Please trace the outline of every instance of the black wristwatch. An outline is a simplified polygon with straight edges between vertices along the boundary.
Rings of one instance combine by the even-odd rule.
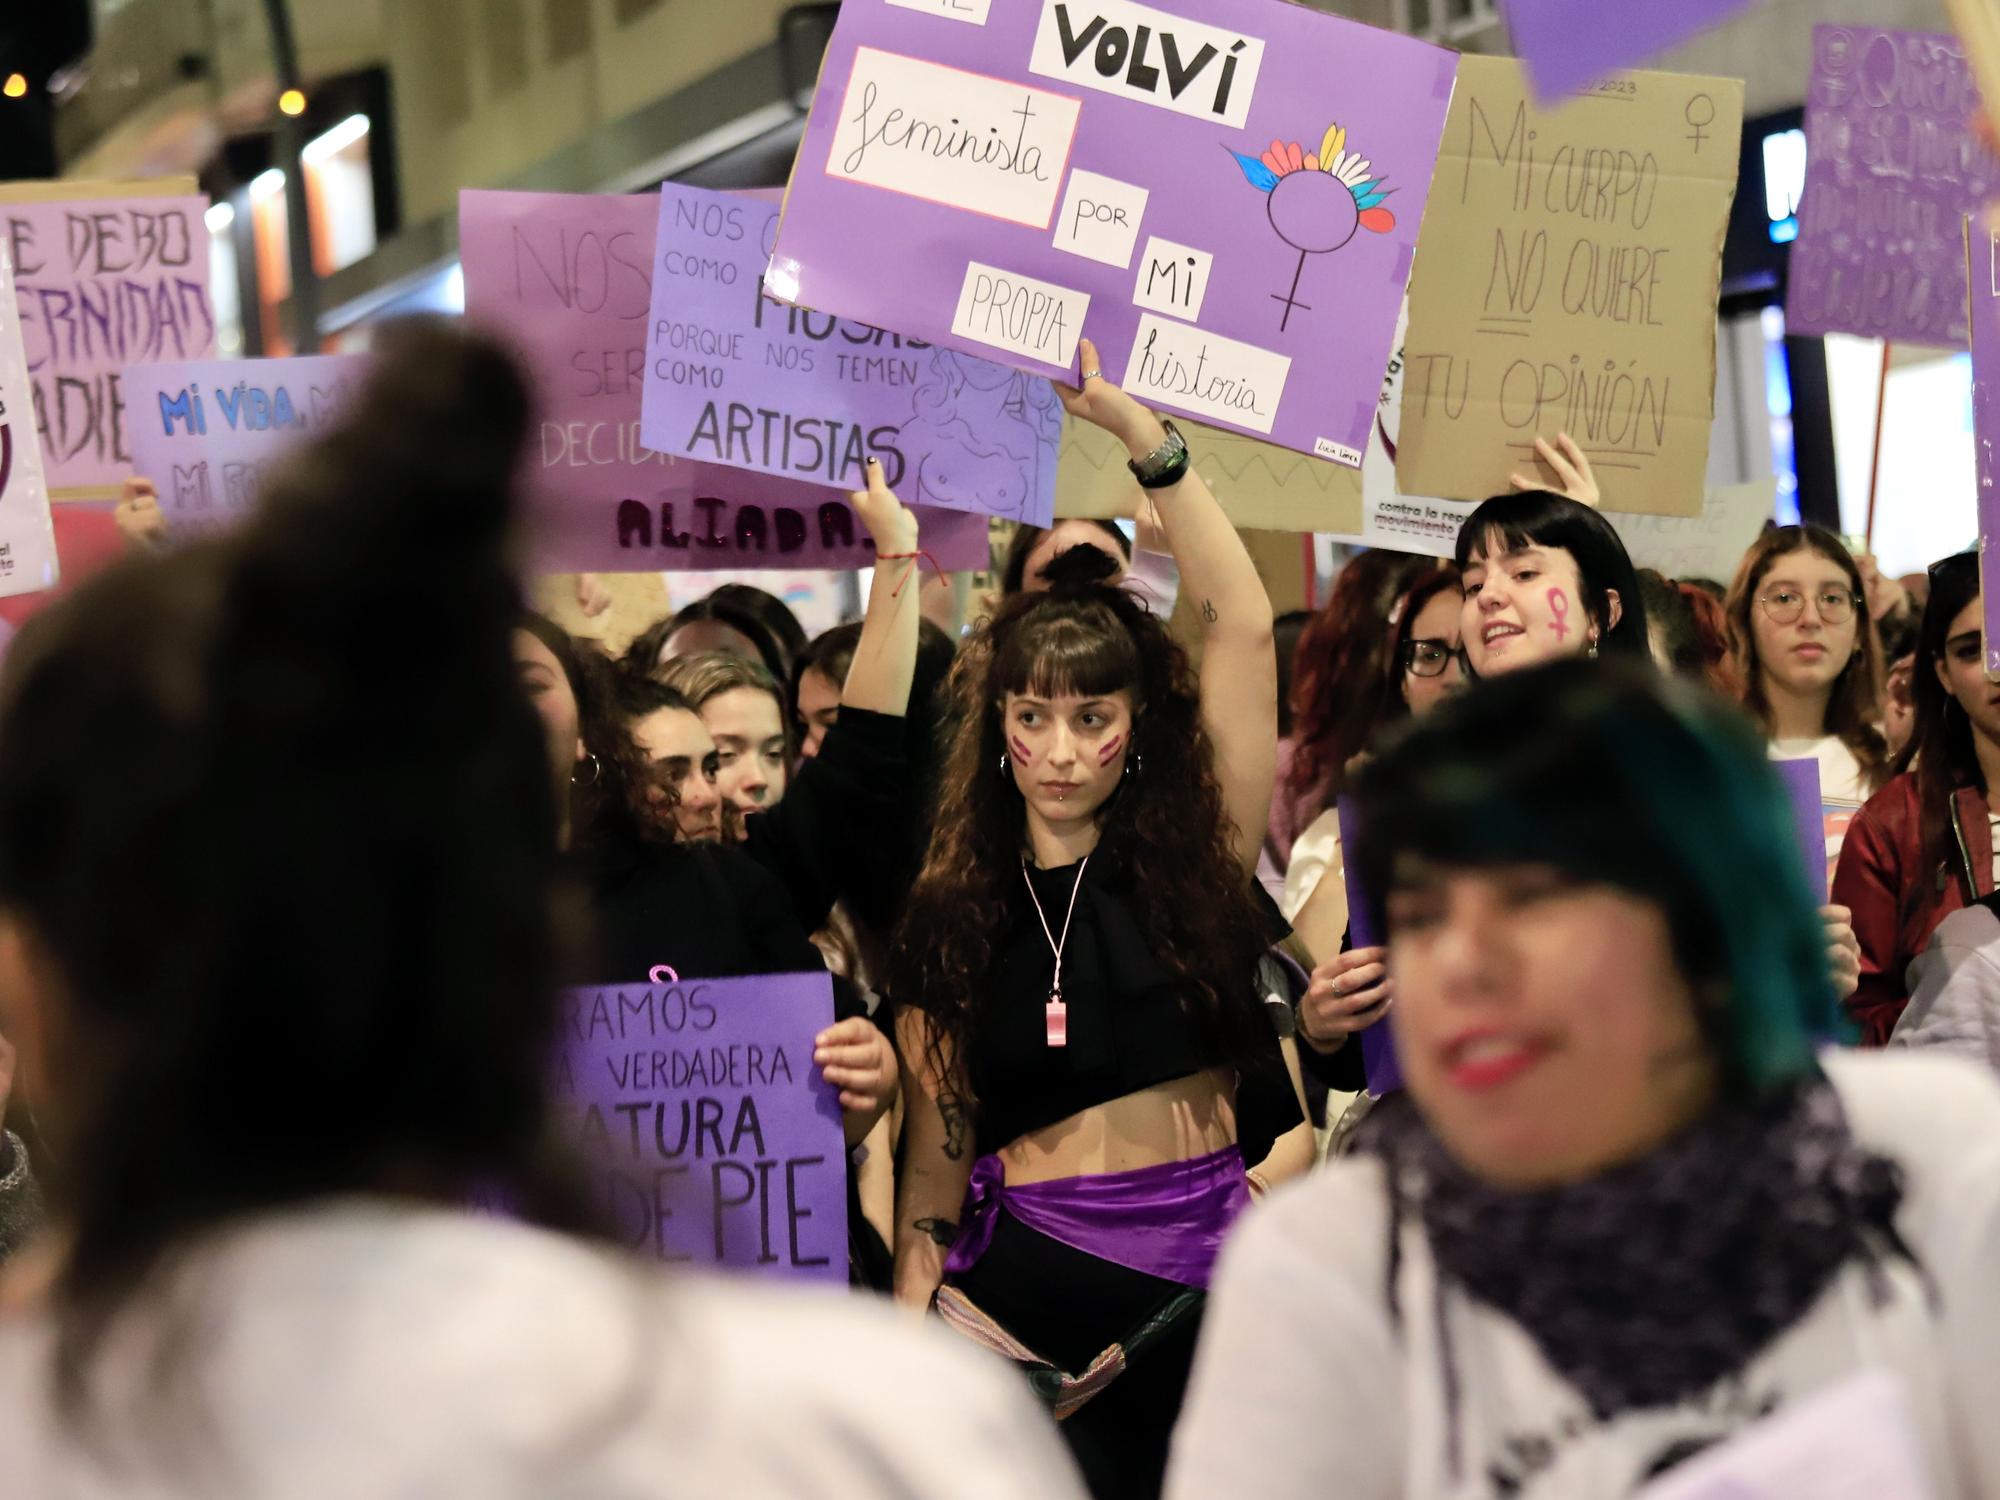
[[[1127,462],[1139,485],[1149,490],[1168,487],[1179,482],[1187,473],[1191,463],[1188,446],[1173,422],[1169,420],[1162,423],[1166,436],[1161,445],[1141,459]]]

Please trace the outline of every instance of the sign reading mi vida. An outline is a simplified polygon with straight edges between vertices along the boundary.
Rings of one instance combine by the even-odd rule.
[[[655,451],[807,481],[861,488],[868,454],[882,458],[887,481],[905,501],[1044,525],[1050,522],[1063,411],[1048,380],[912,338],[767,300],[761,290],[780,215],[776,195],[723,193],[668,184],[661,188],[640,436]]]
[[[867,567],[873,560],[872,542],[840,487],[675,456],[642,441],[642,398],[652,317],[652,270],[660,209],[653,196],[522,193],[468,190],[460,194],[460,232],[468,316],[508,337],[530,372],[541,414],[527,477],[527,506],[533,556],[542,572]],[[984,516],[918,506],[922,545],[946,569],[984,568],[990,560]]]
[[[191,179],[172,182],[112,184],[0,185],[0,233],[13,259],[20,326],[31,383],[33,409],[51,489],[114,493],[131,467],[130,430],[122,372],[127,365],[151,361],[201,359],[213,355],[216,330],[209,289],[209,237],[203,220],[208,200],[193,193]]]
[[[845,1149],[837,1093],[813,1067],[813,1038],[834,1019],[830,979],[822,973],[578,989],[566,991],[554,1093],[588,1165],[592,1183],[624,1244],[665,1261],[701,1263],[779,1276],[844,1281],[847,1274]]]
[[[1610,509],[1683,516],[1701,513],[1712,423],[1720,254],[1736,183],[1743,102],[1741,81],[1646,72],[1624,74],[1550,112],[1535,106],[1519,63],[1509,59],[1463,58],[1425,229],[1436,252],[1419,257],[1410,287],[1396,468],[1397,486],[1408,495],[1473,501],[1509,491],[1509,473],[1534,469],[1534,439],[1568,431],[1591,457]]]
[[[1846,333],[1948,347],[1966,346],[1966,288],[1961,225],[2000,192],[2000,163],[1979,144],[1970,127],[1981,104],[1972,65],[1958,37],[1857,26],[1820,25],[1813,32],[1813,68],[1806,103],[1807,175],[1798,208],[1799,234],[1791,252],[1786,311],[1788,331],[1803,334]]]
[[[1011,0],[1005,6],[858,0],[841,8],[765,281],[777,299],[1073,381],[1079,338],[1093,338],[1108,374],[1145,403],[1358,468],[1422,218],[1457,60],[1442,49],[1277,0],[1177,0],[1156,7],[1127,0]]]
[[[321,355],[266,359],[192,361],[133,366],[124,375],[133,471],[153,482],[170,529],[178,533],[218,531],[240,519],[257,505],[268,472],[292,447],[338,420],[357,392],[369,366],[364,355]]]

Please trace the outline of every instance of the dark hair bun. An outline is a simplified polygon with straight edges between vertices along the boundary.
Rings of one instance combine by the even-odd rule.
[[[1124,565],[1121,559],[1092,543],[1080,543],[1057,553],[1040,572],[1052,591],[1069,592],[1095,587],[1109,586],[1120,576]]]

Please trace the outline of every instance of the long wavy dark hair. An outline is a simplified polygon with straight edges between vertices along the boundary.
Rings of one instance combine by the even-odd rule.
[[[1347,765],[1368,746],[1380,722],[1382,683],[1389,677],[1397,633],[1389,618],[1397,601],[1417,576],[1434,566],[1434,559],[1375,548],[1350,560],[1341,571],[1324,606],[1313,617],[1299,640],[1294,659],[1291,698],[1294,749],[1286,782],[1287,795],[1296,803],[1312,803],[1299,820],[1301,826],[1341,794]]]
[[[497,347],[441,326],[387,331],[375,371],[345,417],[270,478],[260,510],[235,534],[105,572],[39,616],[15,642],[0,680],[0,901],[34,936],[60,980],[65,1216],[73,1236],[54,1291],[59,1395],[74,1418],[85,1415],[86,1369],[108,1326],[174,1252],[233,1219],[343,1194],[393,1192],[455,1204],[486,1187],[528,1221],[588,1233],[598,1222],[560,1144],[548,1094],[548,1061],[557,1036],[556,819],[545,740],[518,682],[510,643],[519,601],[507,554],[513,490],[531,413],[523,379]],[[159,1389],[197,1389],[198,1340],[163,1345]]]
[[[1887,743],[1877,724],[1883,713],[1884,673],[1880,642],[1869,616],[1866,592],[1857,563],[1836,534],[1811,524],[1768,529],[1757,540],[1743,558],[1729,592],[1727,604],[1733,667],[1741,682],[1741,700],[1769,735],[1773,726],[1756,651],[1754,615],[1758,591],[1778,558],[1796,551],[1815,553],[1840,567],[1855,598],[1856,650],[1835,680],[1823,731],[1835,735],[1857,760],[1872,794],[1887,780],[1889,759]]]
[[[1914,772],[1919,806],[1921,865],[1916,877],[1907,883],[1902,905],[1908,911],[1933,895],[1929,872],[1944,868],[1969,881],[1952,834],[1951,807],[1958,789],[1984,786],[1969,718],[1938,678],[1936,667],[1944,658],[1953,620],[1981,594],[1977,553],[1968,552],[1941,561],[1930,568],[1930,590],[1923,614],[1912,684],[1914,706],[1912,735],[1892,766],[1892,775]]]
[[[1010,596],[961,650],[951,685],[954,729],[942,769],[937,826],[892,947],[888,993],[897,1006],[922,1012],[930,1023],[930,1063],[961,1098],[969,1085],[979,1015],[1000,934],[1019,904],[1020,862],[1028,836],[1023,798],[999,764],[1006,744],[1002,709],[1008,692],[1044,695],[1129,693],[1135,705],[1130,776],[1099,812],[1100,849],[1135,896],[1135,913],[1162,966],[1183,981],[1181,1003],[1209,1055],[1249,1072],[1269,1050],[1271,1031],[1252,978],[1267,941],[1249,878],[1236,854],[1208,737],[1201,723],[1198,682],[1186,654],[1156,617],[1131,593],[1105,584],[1116,563],[1104,550],[1081,546],[1061,553],[1049,566],[1050,591]]]

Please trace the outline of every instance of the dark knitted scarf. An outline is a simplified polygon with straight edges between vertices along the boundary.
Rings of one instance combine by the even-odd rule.
[[[1870,1265],[1878,1298],[1887,1294],[1879,1273],[1884,1253],[1909,1258],[1892,1222],[1902,1192],[1898,1166],[1857,1146],[1833,1087],[1816,1079],[1758,1103],[1728,1103],[1644,1159],[1575,1184],[1518,1193],[1488,1186],[1458,1167],[1412,1109],[1384,1125],[1370,1144],[1388,1160],[1397,1203],[1393,1223],[1418,1213],[1441,1276],[1520,1324],[1553,1368],[1576,1387],[1600,1421],[1626,1411],[1670,1405],[1703,1392],[1746,1365],[1813,1306],[1845,1263],[1858,1257]],[[1457,1385],[1446,1340],[1447,1379]]]

